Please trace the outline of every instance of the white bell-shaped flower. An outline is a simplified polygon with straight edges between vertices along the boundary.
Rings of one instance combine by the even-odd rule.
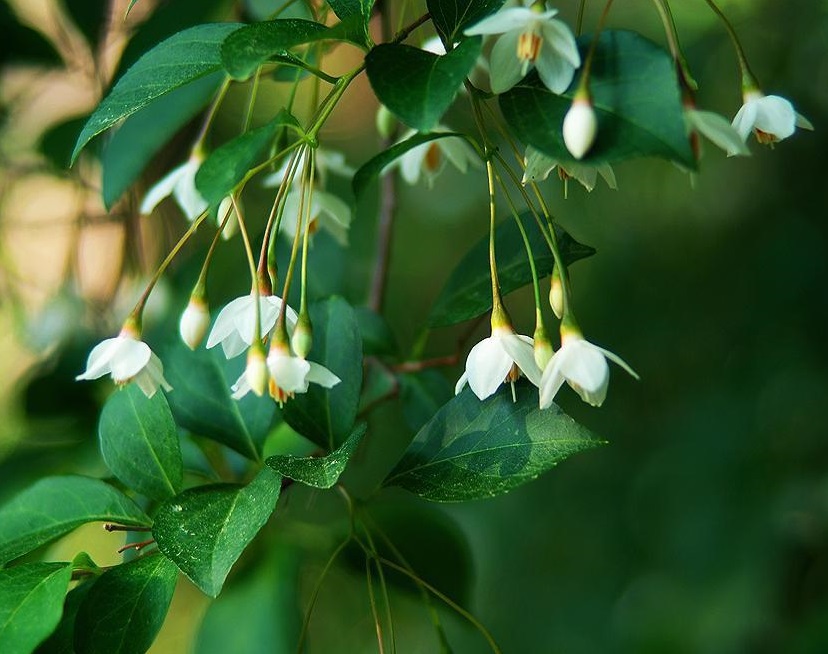
[[[140,214],[150,214],[160,202],[171,194],[189,221],[193,221],[208,209],[208,203],[197,190],[195,182],[195,176],[203,161],[203,157],[193,153],[187,162],[175,168],[149,189],[140,206]]]
[[[479,167],[480,163],[475,151],[463,138],[451,136],[436,139],[413,147],[392,163],[386,170],[397,166],[404,181],[411,186],[416,185],[421,178],[425,179],[427,187],[432,188],[436,179],[444,169],[447,161],[462,173],[466,173],[470,167]],[[449,133],[452,131],[441,125],[437,125],[431,133]],[[415,135],[418,131],[411,129],[404,134],[399,142],[405,141]]]
[[[234,299],[223,308],[218,315],[208,338],[206,346],[209,349],[221,343],[225,356],[229,359],[239,355],[253,344],[256,321],[256,297],[254,293]],[[273,329],[284,301],[276,295],[260,295],[259,300],[261,328],[261,337]],[[287,327],[290,331],[295,326],[298,315],[291,307],[287,305],[286,312]]]
[[[181,316],[179,324],[179,330],[181,337],[184,342],[191,350],[195,350],[202,342],[210,325],[210,315],[206,301],[201,297],[191,296],[187,306]]]
[[[563,180],[574,179],[582,185],[590,193],[596,186],[599,174],[611,189],[617,190],[617,181],[612,167],[606,163],[592,165],[588,164],[569,162],[563,164],[559,161],[544,154],[531,146],[527,146],[524,159],[525,168],[522,180],[523,185],[531,181],[537,182],[545,180],[552,171],[557,169],[559,177]]]
[[[794,133],[797,127],[813,130],[813,125],[807,119],[796,112],[790,101],[780,96],[772,95],[765,95],[756,89],[744,93],[744,103],[737,113],[733,120],[732,125],[742,138],[744,142],[752,130],[755,134],[757,139],[761,144],[771,144],[789,137]]]

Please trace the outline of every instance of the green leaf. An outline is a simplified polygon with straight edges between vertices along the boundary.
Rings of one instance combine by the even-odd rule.
[[[163,500],[180,491],[183,478],[183,465],[177,430],[168,404],[163,393],[159,392],[149,399],[134,383],[110,395],[101,413],[98,430],[101,450],[104,461],[115,476],[132,489],[152,499]]]
[[[227,38],[221,48],[221,56],[225,69],[234,79],[245,80],[255,73],[258,68],[276,55],[282,55],[295,46],[316,41],[332,39],[350,39],[349,30],[350,24],[341,23],[332,27],[313,21],[298,19],[278,19],[273,21],[258,22],[245,26]],[[357,40],[357,45],[363,45],[362,41]]]
[[[203,591],[212,597],[218,595],[231,568],[247,546],[266,522],[275,508],[281,489],[281,476],[265,466],[249,485],[217,484],[190,489],[162,504],[156,513],[153,535],[161,552],[170,559]]]
[[[385,317],[365,306],[354,308],[357,319],[363,344],[364,355],[389,356],[394,355],[399,349],[394,335]]]
[[[472,70],[480,53],[482,40],[478,37],[464,41],[446,55],[439,56],[412,46],[400,44],[384,44],[374,47],[366,57],[366,70],[373,89],[381,102],[407,125],[420,131],[427,131],[435,127],[458,93],[468,73]]]
[[[184,85],[217,71],[221,69],[220,46],[227,35],[238,29],[239,25],[231,23],[203,24],[180,32],[167,39],[142,56],[118,81],[108,95],[98,106],[87,122],[78,138],[71,159],[73,163],[81,150],[92,138],[161,97]]]
[[[336,15],[346,24],[351,23],[358,28],[353,35],[354,40],[364,47],[369,48],[373,45],[369,30],[369,24],[374,0],[329,0],[328,4],[330,5]]]
[[[487,235],[474,245],[455,268],[434,304],[429,317],[429,325],[433,327],[452,325],[479,316],[492,308],[491,281],[489,266],[489,239]],[[504,295],[531,283],[532,277],[524,243],[515,220],[511,216],[497,225],[495,239],[499,282]],[[527,212],[520,215],[530,243],[539,276],[551,274],[555,263],[547,243],[531,213]],[[561,255],[566,266],[595,253],[594,249],[579,243],[560,227],[555,224],[555,231]]]
[[[230,388],[241,372],[238,361],[227,361],[218,348],[214,350],[200,349],[192,352],[179,342],[165,352],[165,375],[175,390],[167,397],[176,423],[195,434],[206,437],[224,444],[250,459],[258,460],[276,411],[275,403],[269,398],[260,398],[251,393],[238,401],[232,399]]]
[[[299,551],[289,546],[279,542],[269,545],[265,561],[257,560],[257,565],[240,579],[236,577],[225,587],[218,599],[211,603],[201,624],[196,641],[195,654],[228,654],[236,652],[247,654],[295,654],[302,619],[296,602],[299,596]]]
[[[3,652],[11,654],[29,654],[58,626],[63,610],[63,602],[71,577],[71,567],[66,563],[33,563],[0,570],[0,642]]]
[[[341,446],[326,456],[320,457],[300,457],[289,455],[275,455],[267,459],[267,464],[283,476],[316,488],[327,489],[334,486],[345,469],[352,456],[356,451],[367,430],[366,423],[360,423]]]
[[[427,7],[435,27],[445,42],[454,44],[461,36],[464,29],[473,25],[497,10],[504,4],[505,0],[427,0]]]
[[[94,583],[90,581],[74,587],[66,596],[63,606],[63,614],[57,627],[51,634],[36,650],[36,654],[75,654],[74,639],[76,617],[81,604]]]
[[[385,483],[402,487],[428,500],[443,502],[456,502],[495,496],[505,493],[533,479],[573,454],[596,447],[602,443],[587,430],[562,412],[556,405],[544,410],[538,409],[537,389],[522,384],[517,389],[517,401],[513,403],[511,395],[505,388],[481,403],[468,387],[451,400],[421,429]]]
[[[610,30],[602,33],[596,50],[590,81],[590,88],[598,121],[598,130],[595,143],[581,163],[594,164],[619,161],[639,156],[657,156],[675,161],[687,167],[695,168],[695,162],[686,132],[680,95],[674,65],[669,53],[635,32]],[[565,146],[562,134],[563,119],[570,107],[579,81],[575,79],[566,94],[557,95],[546,89],[535,73],[531,75],[500,97],[500,105],[506,120],[519,139],[565,164],[575,162]],[[590,41],[582,37],[578,42],[582,56],[586,56]]]
[[[144,654],[152,644],[166,617],[175,589],[178,573],[174,564],[162,555],[151,555],[139,558],[111,569],[99,577],[93,584],[79,608],[75,626],[74,641],[77,654]]]
[[[135,181],[155,154],[187,123],[202,109],[219,88],[223,77],[222,73],[214,73],[173,91],[150,104],[127,119],[115,132],[105,146],[102,155],[103,183],[103,198],[108,210]]]
[[[106,521],[129,526],[150,526],[153,522],[135,503],[119,491],[100,480],[78,476],[61,476],[42,479],[15,497],[0,510],[0,566],[89,522]]]
[[[252,167],[258,162],[262,153],[272,141],[279,126],[289,124],[297,127],[295,119],[286,111],[282,109],[274,120],[262,126],[244,133],[222,145],[211,153],[200,167],[196,175],[196,185],[199,192],[211,206],[216,206],[235,189]]]
[[[463,134],[455,132],[433,132],[429,133],[418,133],[390,147],[376,155],[360,167],[355,174],[352,181],[352,188],[357,201],[361,199],[371,182],[381,174],[387,166],[410,150],[422,144],[441,138],[455,137],[466,138]]]
[[[311,307],[310,314],[313,327],[313,347],[307,359],[324,365],[340,378],[341,382],[329,390],[311,383],[307,393],[299,394],[285,404],[282,415],[285,421],[297,431],[321,447],[332,450],[347,438],[355,423],[362,383],[362,345],[358,322],[353,308],[342,298],[332,297]]]

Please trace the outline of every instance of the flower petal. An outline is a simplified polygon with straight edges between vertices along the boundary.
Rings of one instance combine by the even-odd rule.
[[[111,376],[116,383],[122,383],[131,379],[144,369],[152,355],[151,350],[147,344],[141,341],[130,338],[122,338],[117,351],[113,353],[111,361]]]
[[[494,34],[499,34],[514,30],[520,31],[526,28],[534,21],[555,15],[557,11],[553,10],[540,14],[522,6],[503,9],[492,15],[485,18],[474,25],[464,30],[464,34],[468,36]]]
[[[544,44],[553,50],[561,57],[575,68],[578,68],[581,64],[581,59],[574,36],[567,24],[559,20],[548,20],[543,24],[542,31]]]
[[[477,343],[469,353],[466,364],[467,379],[470,386],[479,399],[484,400],[493,394],[504,381],[513,364],[513,360],[503,347],[498,337],[492,336]]]
[[[542,372],[535,361],[533,346],[533,340],[528,336],[513,334],[507,334],[499,337],[503,348],[517,365],[521,371],[535,386],[539,386],[542,378]]]
[[[565,344],[561,347],[562,351],[566,350],[566,355],[561,364],[561,373],[572,387],[586,401],[594,406],[600,406],[606,396],[609,378],[609,369],[606,359],[600,349],[583,339],[579,339]]]
[[[562,349],[555,353],[547,365],[544,371],[539,388],[539,409],[545,409],[552,405],[555,396],[563,384],[565,380],[561,372],[562,365],[566,357],[566,353]]]
[[[465,370],[456,383],[454,391],[455,395],[458,395],[467,384],[468,382],[468,374]]]
[[[236,330],[236,314],[243,312],[248,310],[248,305],[253,306],[253,296],[249,295],[245,295],[234,299],[225,306],[219,313],[216,319],[207,341],[206,348],[210,349],[226,339],[230,334]]]
[[[195,177],[201,163],[198,159],[192,158],[185,164],[184,169],[173,189],[173,195],[184,213],[188,220],[193,221],[207,209],[209,205],[196,188]]]
[[[546,179],[550,173],[558,164],[556,160],[548,156],[531,146],[527,146],[524,158],[524,164],[525,168],[522,183],[526,183],[530,181],[538,182]]]
[[[77,380],[91,380],[100,378],[111,371],[111,361],[113,357],[119,349],[120,343],[125,337],[120,336],[104,340],[93,348],[88,357],[87,361],[86,370],[75,378]]]
[[[402,155],[399,161],[400,172],[405,182],[410,185],[416,185],[419,180],[422,168],[431,143],[424,143],[413,148]]]
[[[188,165],[189,164],[185,163],[172,170],[149,189],[141,203],[139,211],[143,215],[151,213],[160,202],[165,198],[171,195],[182,174],[186,173]]]
[[[552,49],[542,49],[535,63],[539,75],[544,85],[554,93],[559,94],[564,93],[570,85],[574,77],[575,67],[566,59],[561,56]]]
[[[307,374],[307,381],[320,385],[326,388],[331,388],[340,383],[341,379],[324,366],[314,362],[308,362],[310,367],[310,368]]]
[[[757,104],[758,100],[750,100],[742,105],[732,121],[732,125],[742,138],[743,141],[747,139],[754,126],[757,114]]]
[[[687,110],[685,114],[690,125],[694,130],[699,132],[724,151],[730,156],[740,155],[746,156],[751,154],[740,134],[723,116],[710,111]]]
[[[517,56],[517,46],[520,35],[519,31],[510,31],[499,38],[492,49],[490,56],[490,83],[493,93],[502,93],[513,87],[523,76],[521,60]]]
[[[597,164],[597,171],[605,181],[610,188],[614,190],[618,188],[616,179],[613,168],[607,163]]]
[[[276,385],[287,393],[306,392],[308,387],[308,381],[307,377],[310,370],[310,365],[306,360],[276,352],[272,352],[267,359],[267,364],[272,378]]]
[[[251,388],[247,380],[246,371],[243,371],[241,375],[231,387],[232,395],[230,396],[234,399],[239,400],[250,392]]]
[[[754,124],[755,129],[771,134],[781,140],[789,137],[795,132],[796,124],[796,113],[791,103],[786,99],[779,96],[771,95],[757,100],[757,112]]]
[[[249,345],[241,337],[235,330],[221,341],[222,349],[226,359],[234,358],[240,355],[246,351]]]
[[[796,127],[813,131],[815,129],[813,125],[807,118],[800,114],[796,112]]]

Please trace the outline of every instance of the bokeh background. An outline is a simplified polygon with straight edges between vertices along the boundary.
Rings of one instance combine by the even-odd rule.
[[[692,176],[663,161],[635,161],[617,166],[618,192],[600,185],[591,195],[572,183],[566,200],[557,179],[547,181],[548,196],[562,225],[599,254],[572,267],[579,321],[590,339],[622,355],[642,376],[638,383],[614,368],[608,399],[601,409],[588,408],[568,388],[558,397],[565,410],[611,443],[566,462],[537,481],[498,499],[437,507],[389,492],[371,505],[424,574],[470,607],[508,653],[816,654],[828,651],[828,353],[828,56],[828,1],[723,0],[765,91],[785,95],[817,126],[770,149],[752,143],[753,157],[730,160],[708,143],[700,174]],[[265,15],[276,1],[142,0],[124,23],[124,2],[2,0],[0,14],[4,34],[0,62],[0,502],[43,475],[73,472],[107,476],[96,443],[96,417],[109,386],[74,383],[91,344],[115,331],[167,246],[186,225],[172,202],[143,220],[135,211],[143,190],[183,158],[199,124],[195,121],[158,155],[133,193],[107,214],[99,199],[100,169],[93,152],[69,172],[65,164],[79,126],[114,77],[148,46],[192,23]],[[345,518],[336,496],[291,489],[279,512],[234,571],[221,599],[212,604],[183,579],[153,652],[293,652],[300,617]],[[485,177],[447,169],[431,190],[401,187],[385,313],[404,355],[418,342],[430,306],[457,260],[486,232]],[[360,557],[348,554],[323,585],[310,636],[312,652],[376,652]],[[736,63],[726,34],[702,0],[674,6],[686,54],[700,86],[699,106],[731,116],[740,104]],[[320,234],[314,246],[313,295],[341,294],[354,304],[365,303],[375,248],[375,200],[359,206],[347,251]],[[396,399],[371,414],[371,436],[345,482],[364,497],[394,462],[412,435]],[[377,105],[364,79],[348,95],[322,140],[358,166],[378,150],[373,118]],[[148,340],[154,345],[171,342],[206,245],[206,239],[186,249],[150,307]],[[440,651],[419,596],[400,584],[391,595],[400,653]],[[64,560],[85,549],[101,564],[116,563],[119,541],[93,524],[48,548],[41,556]],[[246,290],[241,245],[231,241],[220,252],[210,284],[213,306]],[[618,3],[609,26],[634,28],[662,43],[660,24],[650,3]],[[456,653],[485,652],[485,643],[463,620],[441,612]],[[436,356],[453,352],[463,327],[430,333],[423,353]],[[233,134],[247,95],[239,88],[219,117],[217,133]],[[278,110],[286,85],[265,83],[255,117],[262,120]],[[507,300],[518,328],[532,332],[531,297],[522,291]],[[343,71],[360,56],[346,46],[329,53],[325,66]],[[460,366],[429,379],[437,397],[447,397]],[[267,193],[254,189],[246,199],[249,214],[266,210]],[[468,109],[459,102],[446,119],[455,127],[469,124]],[[587,2],[585,30],[591,30],[602,3]],[[563,18],[573,21],[577,2],[559,2]],[[333,179],[333,189],[348,198],[348,184]]]

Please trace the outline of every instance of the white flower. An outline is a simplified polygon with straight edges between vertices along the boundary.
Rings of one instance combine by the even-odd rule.
[[[576,97],[564,118],[562,129],[563,138],[567,148],[575,159],[582,159],[593,145],[597,131],[597,117],[590,101]]]
[[[502,34],[492,49],[490,57],[490,75],[492,92],[501,93],[511,88],[534,66],[544,84],[555,93],[561,94],[568,88],[581,61],[574,36],[566,24],[553,18],[558,10],[540,11],[533,7],[516,7],[504,8],[464,31],[466,35]]]
[[[563,383],[567,382],[583,400],[593,406],[600,406],[606,397],[609,378],[609,369],[606,358],[610,359],[619,365],[637,380],[639,376],[618,356],[585,340],[581,335],[570,334],[563,337],[561,347],[555,354],[545,369],[540,383],[539,404],[541,409],[548,408]]]
[[[117,337],[104,340],[92,349],[89,355],[85,372],[77,376],[75,380],[95,380],[109,373],[117,385],[124,385],[132,381],[136,383],[148,398],[152,398],[160,386],[166,391],[172,391],[171,387],[164,377],[162,362],[152,351],[147,344],[137,338],[132,330],[124,328]]]
[[[506,381],[515,381],[521,371],[535,386],[540,384],[542,373],[535,361],[532,338],[516,334],[509,326],[501,326],[492,329],[492,335],[476,344],[471,350],[467,358],[465,371],[459,379],[455,387],[455,394],[459,394],[467,382],[478,399],[484,400],[496,392],[500,385]]]
[[[269,374],[269,393],[281,406],[288,399],[293,397],[297,393],[306,393],[311,382],[327,388],[331,388],[339,383],[340,379],[323,365],[296,356],[292,356],[287,348],[277,345],[272,347],[266,361]],[[232,398],[239,399],[244,397],[251,389],[247,376],[243,373],[232,387]]]
[[[208,203],[197,190],[195,182],[195,176],[203,160],[201,156],[193,153],[187,162],[174,169],[149,189],[142,202],[140,208],[140,214],[149,214],[165,198],[172,195],[188,219],[192,222],[208,208]]]
[[[195,350],[202,342],[210,325],[210,314],[206,303],[203,298],[195,296],[191,296],[187,306],[181,316],[179,326],[179,330],[181,337],[184,342],[191,350]]]
[[[739,155],[748,156],[750,152],[739,132],[722,116],[713,112],[696,110],[688,107],[684,112],[685,122],[688,134],[698,133],[704,136],[731,156]]]
[[[787,99],[774,95],[766,96],[757,90],[746,92],[744,98],[744,103],[734,118],[732,124],[741,137],[745,142],[752,129],[758,141],[763,144],[771,144],[789,137],[795,132],[796,127],[813,130],[813,126],[807,119],[796,112],[792,104]]]
[[[337,242],[344,246],[348,244],[348,231],[352,217],[350,206],[336,195],[323,190],[329,172],[345,177],[352,177],[355,170],[346,163],[344,155],[338,152],[317,148],[314,155],[314,187],[310,215],[310,234],[315,233],[320,227],[329,232]],[[280,229],[290,240],[295,236],[302,189],[301,176],[307,151],[305,150],[299,156],[296,171],[286,197]],[[275,187],[281,185],[288,171],[290,159],[286,158],[281,167],[263,180],[263,187]]]
[[[256,305],[254,293],[234,299],[223,308],[216,319],[206,345],[208,349],[221,343],[225,356],[229,359],[239,355],[252,345],[255,337]],[[260,305],[261,336],[267,335],[275,325],[283,301],[277,295],[260,296]],[[287,327],[290,331],[295,326],[298,316],[291,307],[287,305],[286,312]]]
[[[595,188],[599,173],[610,188],[617,189],[617,183],[613,169],[609,164],[605,163],[593,165],[578,163],[569,163],[563,164],[557,160],[546,155],[531,146],[527,146],[524,159],[525,169],[522,181],[523,185],[530,181],[544,181],[552,171],[557,168],[560,178],[565,181],[572,178],[579,182],[589,193]]]
[[[229,196],[223,199],[219,205],[216,216],[217,227],[221,227],[226,218],[227,221],[221,233],[221,239],[228,240],[238,232],[239,226],[238,216],[232,198]],[[241,207],[241,198],[237,198],[236,201]]]
[[[444,168],[447,160],[461,172],[466,174],[470,165],[476,168],[480,165],[476,152],[463,138],[450,136],[436,139],[417,145],[406,152],[386,168],[399,167],[401,175],[406,183],[413,186],[424,176],[428,188],[432,188],[435,180]],[[417,134],[417,130],[407,131],[398,142],[402,142]],[[451,133],[446,127],[439,125],[430,133]]]

